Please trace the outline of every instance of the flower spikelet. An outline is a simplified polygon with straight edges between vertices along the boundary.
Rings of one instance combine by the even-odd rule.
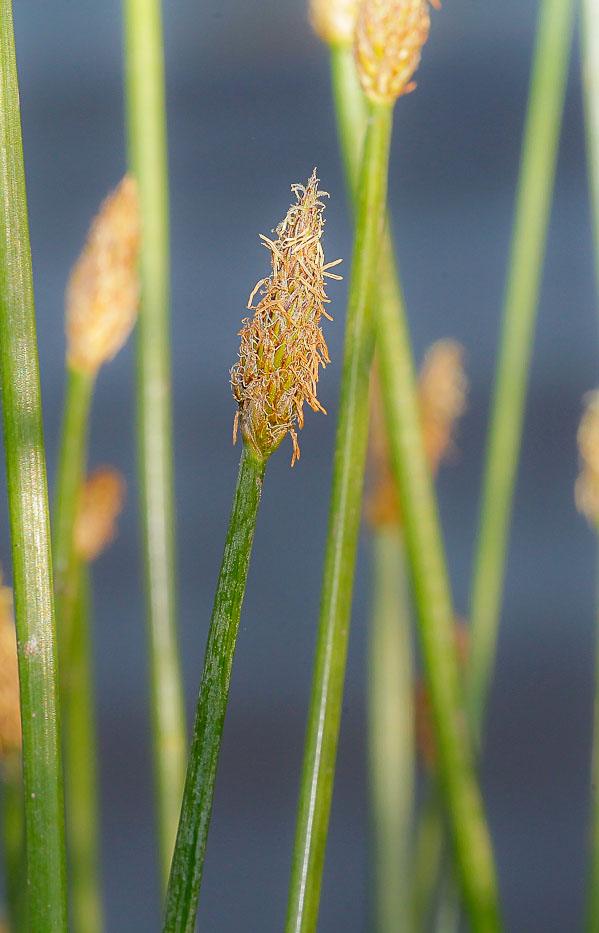
[[[5,757],[20,750],[22,742],[17,651],[17,645],[12,605],[12,593],[9,587],[3,585],[1,571],[0,573],[0,757]]]
[[[116,521],[122,509],[125,490],[125,483],[121,473],[111,466],[98,467],[88,478],[81,492],[74,528],[74,544],[78,557],[85,562],[92,562],[114,539],[116,532]]]
[[[330,44],[351,46],[353,41],[359,0],[310,0],[310,21],[314,30],[319,37]]]
[[[316,395],[320,367],[329,362],[328,350],[320,325],[321,315],[331,319],[326,310],[325,277],[340,278],[327,270],[341,261],[325,264],[321,241],[325,192],[319,190],[315,169],[306,186],[292,185],[297,200],[276,230],[277,240],[261,236],[271,255],[271,276],[257,283],[249,298],[248,307],[255,315],[243,320],[239,358],[231,370],[231,387],[239,406],[234,425],[234,442],[239,424],[245,442],[262,458],[268,457],[279,445],[287,433],[291,434],[293,445],[292,467],[300,455],[296,430],[304,426],[303,406],[305,402],[315,411],[325,412]],[[253,304],[256,295],[261,296],[258,305]]]
[[[442,339],[433,344],[427,351],[421,368],[419,380],[419,393],[424,443],[431,468],[435,473],[440,463],[453,450],[453,436],[456,423],[465,410],[468,384],[463,365],[464,357],[463,347],[456,341],[449,339]]]
[[[575,501],[578,509],[592,525],[599,526],[599,389],[585,395],[585,408],[577,434],[577,438],[581,470],[575,485]]]
[[[97,216],[91,226],[85,247],[72,271],[66,293],[67,361],[72,368],[94,374],[103,363],[111,359],[125,343],[134,325],[138,311],[140,290],[137,268],[140,237],[140,222],[137,184],[132,176],[126,175],[116,189],[105,199]]]
[[[420,62],[422,48],[428,37],[430,27],[429,0],[362,0],[358,13],[355,37],[355,53],[358,72],[365,94],[373,101],[392,103],[400,96],[411,92],[417,86],[411,80]],[[438,0],[431,0],[435,7],[439,6]]]

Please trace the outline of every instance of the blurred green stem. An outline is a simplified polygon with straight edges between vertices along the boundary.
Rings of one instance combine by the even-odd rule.
[[[595,238],[595,255],[596,271],[599,279],[599,0],[582,0],[582,27],[581,31],[582,49],[583,81],[586,121],[588,166]]]
[[[410,601],[402,532],[397,524],[372,528],[373,567],[373,602],[370,623],[370,651],[368,675],[368,704],[370,783],[373,825],[376,928],[380,933],[409,933],[412,927],[410,913],[411,906],[410,877],[413,808],[414,804],[414,721]]]
[[[194,929],[213,799],[217,768],[239,623],[267,459],[258,459],[248,445],[244,443],[209,631],[180,817],[167,894],[164,933],[191,933]]]
[[[344,358],[318,635],[312,686],[285,933],[311,933],[316,929],[341,711],[354,572],[367,442],[369,401],[369,382],[374,342],[371,306],[378,251],[383,230],[388,160],[392,123],[392,108],[388,105],[370,105],[363,162],[360,175],[355,238],[347,314]]]
[[[32,930],[56,933],[67,929],[63,796],[57,687],[54,610],[46,469],[43,436],[30,250],[11,1],[0,0],[0,371],[9,510],[12,545],[14,595],[17,635],[22,721],[28,875],[29,920]]]
[[[76,577],[78,582],[72,622],[70,642],[67,651],[69,663],[68,674],[68,702],[64,713],[65,731],[65,770],[70,881],[72,896],[72,928],[79,933],[99,933],[103,927],[100,885],[96,736],[90,621],[89,572],[87,566],[78,566]]]
[[[169,239],[167,150],[161,0],[123,0],[128,137],[131,169],[139,186],[142,226],[140,267],[142,298],[138,329],[138,416],[141,505],[145,557],[146,597],[149,629],[154,761],[158,808],[161,875],[166,888],[180,807],[186,764],[187,743],[176,617],[173,445],[169,316]]]
[[[519,455],[532,343],[557,156],[575,4],[572,0],[541,0],[536,44],[522,152],[516,209],[502,321],[502,331],[487,448],[471,601],[471,628],[467,674],[468,707],[474,733],[479,739],[483,725],[484,709],[493,669],[502,596],[508,536]]]

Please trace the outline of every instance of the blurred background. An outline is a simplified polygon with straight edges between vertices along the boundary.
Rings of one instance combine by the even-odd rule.
[[[324,242],[327,259],[345,257],[344,281],[329,288],[335,322],[325,326],[332,360],[318,392],[329,416],[307,413],[300,463],[290,471],[291,444],[286,441],[269,465],[237,651],[199,913],[202,931],[281,931],[284,917],[319,598],[352,232],[338,158],[325,48],[308,28],[305,0],[173,0],[165,5],[172,228],[172,297],[181,639],[190,720],[193,715],[210,613],[240,452],[230,447],[234,407],[228,382],[248,293],[268,271],[268,255],[257,236],[274,228],[288,210],[291,182],[305,181],[315,164],[330,198]],[[572,503],[577,464],[575,437],[583,393],[597,384],[597,314],[585,166],[578,46],[575,38],[515,511],[497,667],[490,705],[482,778],[495,844],[508,930],[529,932],[574,931],[581,923],[584,899],[593,663],[594,539]],[[537,0],[448,0],[433,21],[415,92],[397,105],[389,191],[417,359],[437,337],[452,336],[465,345],[471,389],[455,462],[440,473],[439,488],[457,610],[466,616],[478,493],[536,16]],[[120,11],[117,0],[40,3],[20,0],[14,10],[36,295],[49,478],[53,485],[63,388],[63,296],[67,276],[100,201],[125,172]],[[94,409],[90,464],[113,463],[126,473],[129,494],[117,541],[96,566],[95,631],[101,758],[103,868],[109,931],[160,929],[149,735],[147,666],[139,558],[132,342],[100,375]],[[369,931],[364,683],[369,577],[367,534],[360,545],[340,746],[319,928],[324,933]],[[0,560],[11,566],[5,490],[1,491]]]

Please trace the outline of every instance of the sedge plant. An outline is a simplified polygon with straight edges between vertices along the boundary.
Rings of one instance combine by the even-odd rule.
[[[382,242],[376,297],[376,320],[382,391],[386,412],[392,467],[404,510],[405,532],[416,597],[420,638],[430,691],[435,735],[439,751],[439,779],[451,824],[460,877],[474,929],[498,929],[500,925],[492,854],[463,718],[457,656],[453,648],[453,613],[431,477],[421,433],[419,409],[413,363],[399,280],[394,267],[390,237],[386,236]],[[421,45],[428,32],[428,7],[427,3],[363,4],[359,10],[356,49],[358,71],[365,94],[376,100],[388,90],[390,57],[398,42],[389,42],[388,31],[390,24],[420,23]],[[331,44],[333,80],[342,147],[349,180],[355,177],[356,150],[363,131],[358,122],[361,116],[355,82],[347,58],[347,44],[338,30],[324,35]],[[421,47],[414,43],[411,62],[418,64]],[[410,73],[403,90],[413,89]],[[407,33],[412,42],[417,31]]]
[[[149,649],[152,736],[159,839],[160,872],[164,891],[167,883],[183,788],[187,739],[177,627],[175,519],[169,306],[170,272],[169,239],[169,199],[161,0],[123,0],[125,81],[128,147],[130,168],[138,184],[143,235],[140,255],[141,303],[137,352],[137,420],[141,518]]]
[[[324,411],[316,395],[319,368],[330,361],[320,322],[321,316],[329,317],[326,311],[325,277],[339,278],[328,270],[339,261],[326,264],[321,244],[325,192],[319,191],[315,169],[306,186],[293,185],[297,200],[277,229],[277,240],[261,237],[271,255],[272,275],[259,281],[252,292],[247,306],[255,315],[243,321],[239,358],[231,371],[231,385],[239,408],[235,416],[233,438],[241,433],[243,448],[207,643],[179,825],[167,895],[165,933],[194,930],[220,748],[240,616],[264,474],[268,460],[288,433],[292,437],[292,467],[300,455],[296,429],[304,424],[303,406],[305,402],[315,411]]]
[[[47,483],[42,421],[31,259],[11,0],[0,0],[0,378],[13,568],[14,601],[17,635],[22,726],[29,923],[32,929],[63,933],[67,926],[65,851],[62,775],[54,606]]]
[[[67,341],[66,364],[67,375],[54,516],[54,575],[60,659],[60,689],[64,722],[66,805],[74,929],[80,933],[95,933],[102,927],[97,863],[97,803],[91,685],[93,680],[89,644],[89,627],[81,581],[81,558],[76,539],[77,515],[84,491],[90,411],[93,391],[100,368],[124,345],[135,323],[139,304],[137,265],[139,242],[139,217],[137,187],[132,177],[126,175],[114,192],[106,198],[91,227],[85,247],[73,269],[67,286],[65,324]]]

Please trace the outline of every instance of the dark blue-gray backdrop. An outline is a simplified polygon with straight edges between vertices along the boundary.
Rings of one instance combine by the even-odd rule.
[[[230,447],[234,406],[227,381],[249,290],[267,271],[267,254],[257,237],[282,219],[290,200],[289,184],[306,179],[315,164],[330,196],[325,241],[327,258],[350,257],[351,237],[333,126],[326,51],[307,26],[304,0],[205,0],[194,2],[165,3],[172,225],[172,297],[181,633],[189,714],[194,708],[210,611],[240,451]],[[535,353],[483,776],[509,930],[570,932],[580,926],[583,905],[592,678],[594,565],[592,536],[574,509],[575,439],[581,396],[597,381],[597,317],[585,173],[578,52],[571,70]],[[459,461],[442,472],[439,491],[458,611],[466,614],[477,497],[537,5],[536,0],[449,0],[435,19],[418,78],[419,89],[397,107],[390,190],[416,354],[441,335],[457,337],[467,348],[471,388],[469,409],[461,427]],[[308,414],[300,463],[290,471],[288,442],[270,464],[239,638],[199,915],[201,929],[221,933],[282,930],[316,625],[349,263],[344,283],[330,285],[335,323],[325,327],[333,361],[322,378],[320,396],[330,416]],[[49,471],[53,483],[63,382],[63,290],[97,204],[125,171],[119,3],[19,1],[15,14]],[[131,345],[101,372],[94,410],[91,463],[112,462],[126,471],[129,493],[118,540],[97,565],[96,622],[97,676],[101,749],[102,841],[108,930],[157,931],[159,920],[148,728],[146,654],[138,548]],[[361,542],[338,765],[319,928],[330,933],[369,930],[363,686],[369,549]],[[9,565],[9,539],[2,495],[0,556]]]

